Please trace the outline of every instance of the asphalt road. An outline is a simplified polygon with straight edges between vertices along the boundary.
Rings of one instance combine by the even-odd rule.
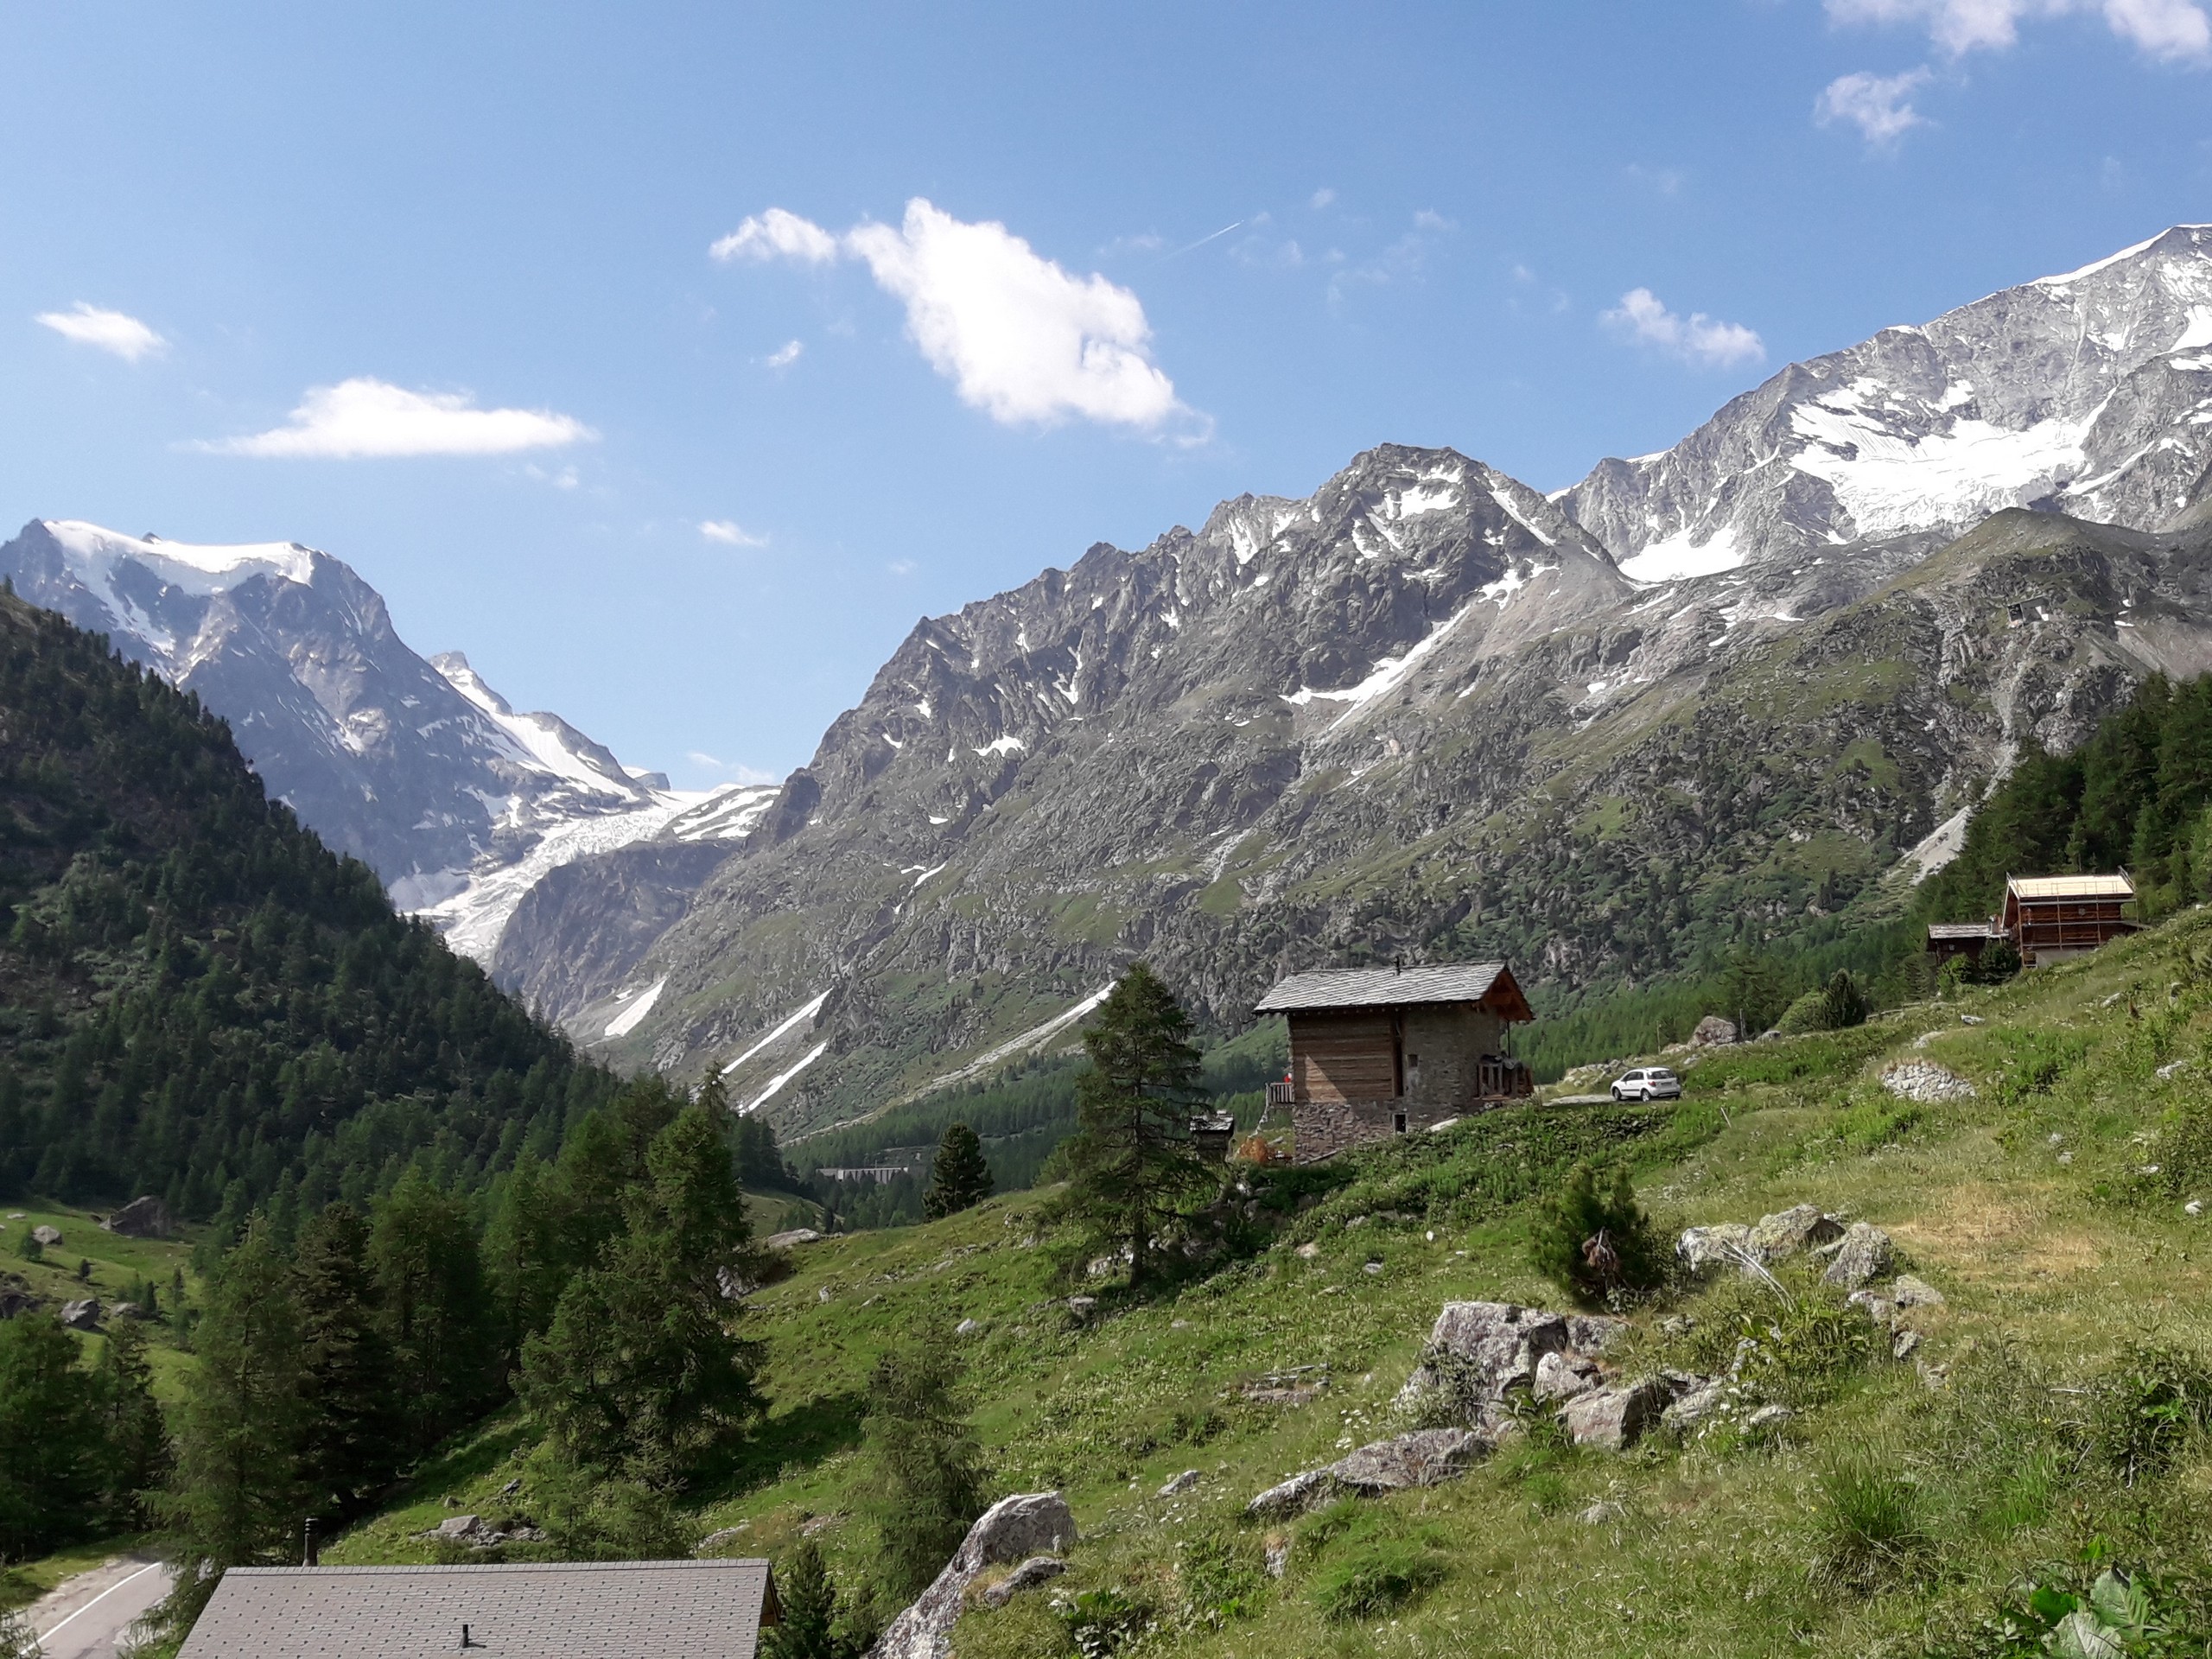
[[[149,1554],[135,1553],[118,1557],[64,1582],[29,1608],[29,1618],[48,1659],[115,1659],[119,1640],[130,1627],[167,1592],[171,1580],[168,1567]]]

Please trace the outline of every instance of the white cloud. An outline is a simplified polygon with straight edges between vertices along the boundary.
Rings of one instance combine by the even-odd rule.
[[[99,308],[80,300],[69,311],[37,313],[34,321],[74,342],[105,351],[131,363],[165,349],[167,342],[151,327],[125,313]]]
[[[2021,22],[2072,15],[2097,15],[2115,35],[2159,58],[2212,60],[2212,23],[2201,0],[1826,0],[1830,17],[1842,23],[1905,23],[1924,28],[1937,48],[1955,57],[1979,49],[2005,49],[2017,43]]]
[[[782,208],[770,208],[764,214],[745,218],[736,231],[716,240],[709,250],[712,257],[725,264],[741,258],[761,262],[779,257],[810,264],[827,264],[838,257],[838,240],[819,226]]]
[[[1179,423],[1202,429],[1205,423],[1177,397],[1171,379],[1150,359],[1150,327],[1136,295],[1099,275],[1075,276],[996,222],[964,223],[916,197],[899,226],[867,222],[838,237],[779,208],[749,219],[711,250],[718,258],[781,257],[816,264],[841,254],[864,262],[879,286],[905,303],[908,333],[932,367],[954,383],[962,399],[1004,423],[1052,425],[1071,417],[1158,432]]]
[[[1815,102],[1815,120],[1823,127],[1844,121],[1856,126],[1870,146],[1891,144],[1913,127],[1929,124],[1909,101],[1910,95],[1933,78],[1926,68],[1916,68],[1894,76],[1882,77],[1863,72],[1841,75],[1827,86]]]
[[[1337,199],[1337,193],[1334,188],[1325,187],[1316,190],[1308,200],[1311,210],[1319,211],[1330,207]]]
[[[788,366],[798,359],[804,349],[802,340],[793,339],[765,359],[766,365],[772,369],[781,369]]]
[[[723,774],[728,781],[741,785],[765,785],[779,781],[779,774],[749,766],[741,762],[727,762],[704,752],[687,751],[686,759],[697,767],[710,772]]]
[[[509,454],[595,439],[597,433],[572,417],[547,410],[474,408],[467,394],[417,392],[368,377],[357,377],[332,386],[311,388],[290,415],[289,424],[259,434],[196,445],[212,452],[264,458],[350,459]]]
[[[753,548],[765,547],[768,542],[767,537],[747,531],[734,520],[704,520],[698,524],[699,533],[706,539],[732,546]]]
[[[901,558],[892,561],[886,566],[887,571],[894,575],[903,577],[912,574],[917,568],[916,563],[912,560]]]
[[[1717,321],[1700,312],[1685,318],[1672,312],[1648,289],[1639,287],[1624,296],[1618,307],[1603,313],[1601,321],[1634,338],[1681,359],[1704,366],[1722,367],[1764,359],[1765,350],[1758,334],[1740,324]]]

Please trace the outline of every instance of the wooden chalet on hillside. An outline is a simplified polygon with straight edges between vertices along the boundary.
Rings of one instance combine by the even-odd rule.
[[[1284,1014],[1289,1028],[1290,1070],[1287,1085],[1297,1163],[1313,1162],[1364,1142],[1431,1128],[1446,1120],[1532,1095],[1534,1080],[1525,1063],[1510,1056],[1509,1027],[1534,1019],[1525,997],[1503,962],[1482,963],[1313,971],[1294,976],[1275,985],[1255,1012]]]
[[[1928,928],[1927,950],[1942,962],[1958,955],[1977,959],[1990,943],[2002,939],[2013,945],[2024,966],[2050,963],[2088,953],[2140,927],[2125,911],[2135,898],[2132,880],[2125,872],[2008,878],[2002,911],[1985,922],[1935,924]]]

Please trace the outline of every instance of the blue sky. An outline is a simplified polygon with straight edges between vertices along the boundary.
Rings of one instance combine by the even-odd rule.
[[[0,130],[0,517],[69,517],[187,540],[299,539],[344,557],[383,592],[418,650],[463,649],[493,685],[693,785],[797,766],[916,619],[1016,584],[1104,539],[1133,547],[1243,491],[1300,495],[1376,442],[1449,444],[1551,490],[1603,457],[1662,448],[1781,365],[2212,215],[2212,30],[2200,0],[1716,0],[1701,4],[955,6],[127,5],[87,3],[0,11],[9,113]]]

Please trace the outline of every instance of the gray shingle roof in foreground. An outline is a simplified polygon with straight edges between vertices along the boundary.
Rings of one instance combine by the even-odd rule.
[[[181,1649],[179,1659],[415,1659],[461,1655],[463,1624],[468,1627],[469,1652],[481,1659],[754,1659],[765,1600],[773,1618],[773,1589],[766,1560],[713,1560],[567,1564],[231,1569],[226,1573]]]
[[[1320,970],[1295,975],[1278,983],[1256,1006],[1256,1012],[1266,1013],[1482,1001],[1503,978],[1514,1002],[1521,1002],[1519,989],[1503,961],[1415,967]]]

